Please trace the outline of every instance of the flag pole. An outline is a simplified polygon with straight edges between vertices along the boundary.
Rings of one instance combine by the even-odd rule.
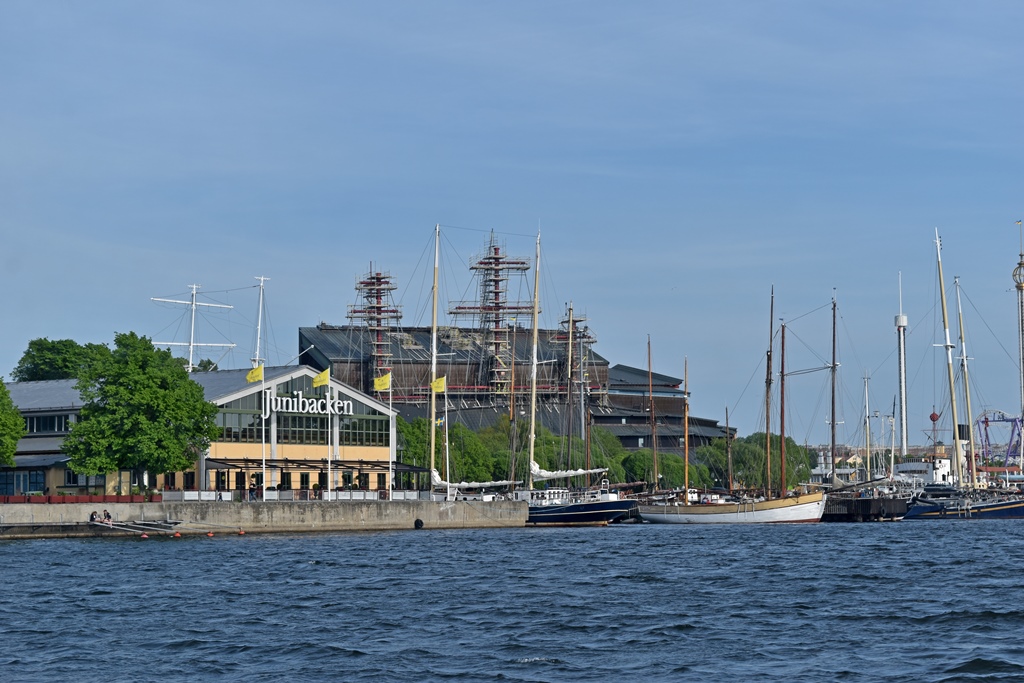
[[[265,501],[266,497],[265,493],[267,484],[266,469],[266,422],[270,414],[266,405],[264,405],[263,416],[261,422],[261,454],[262,458],[261,501]],[[266,403],[267,399],[265,387],[265,368],[261,367],[261,402]]]
[[[445,457],[446,481],[447,485],[446,500],[450,501],[452,499],[451,488],[450,455],[448,433],[448,410],[447,389],[445,385],[444,402],[444,426],[443,433],[444,437]]]
[[[323,500],[330,500],[332,487],[332,460],[335,454],[334,452],[335,448],[334,414],[332,412],[329,416],[328,460],[327,496]],[[329,404],[330,402],[331,385],[329,381],[326,390],[326,397]]]
[[[390,371],[388,385],[389,400],[388,407],[391,414],[389,418],[390,425],[389,430],[389,479],[388,484],[389,500],[393,499],[394,483],[394,474],[395,452],[396,448],[394,428],[395,422],[395,418],[392,407],[393,395],[392,379]]]

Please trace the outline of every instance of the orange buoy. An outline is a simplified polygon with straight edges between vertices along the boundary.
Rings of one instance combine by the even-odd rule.
[[[142,539],[147,539],[149,538],[147,534],[146,533],[142,533],[140,537]]]
[[[178,532],[176,531],[173,535],[174,538],[180,538],[181,536],[180,532]]]
[[[213,537],[214,535],[215,534],[211,531],[212,532],[208,532],[207,535],[209,537]]]
[[[245,531],[241,529],[240,528],[238,534],[241,535],[245,535]]]

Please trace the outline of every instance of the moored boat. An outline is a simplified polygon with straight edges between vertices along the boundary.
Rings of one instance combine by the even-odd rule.
[[[1024,499],[1011,493],[992,491],[964,489],[947,485],[937,484],[925,486],[923,491],[912,499],[903,520],[951,519],[1024,519]]]
[[[514,491],[515,499],[529,502],[527,525],[595,526],[604,525],[630,517],[635,517],[638,504],[635,500],[620,499],[618,493],[611,490],[607,480],[603,480],[599,489],[574,492],[567,488],[533,489],[534,482],[607,472],[605,468],[573,470],[550,472],[541,469],[535,459],[537,376],[540,249],[540,237],[538,234],[536,246],[536,261],[534,275],[534,291],[532,313],[532,350],[530,420],[528,445],[529,455],[529,469],[526,488]]]
[[[643,520],[651,523],[670,524],[702,523],[706,524],[757,523],[786,523],[819,522],[824,511],[826,495],[821,491],[770,499],[738,498],[734,499],[722,498],[715,502],[695,504],[647,505],[640,506],[639,513]]]
[[[600,526],[638,518],[638,503],[634,500],[620,498],[617,492],[611,491],[607,480],[603,480],[598,490],[577,492],[566,488],[551,488],[543,490],[527,490],[517,491],[517,499],[527,500],[529,504],[527,526]]]

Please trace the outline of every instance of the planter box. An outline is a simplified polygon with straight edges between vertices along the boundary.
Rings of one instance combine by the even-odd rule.
[[[48,495],[47,498],[47,502],[53,504],[58,503],[62,503],[66,502],[66,496],[56,495]]]
[[[136,495],[134,494],[129,496],[129,502],[136,503],[140,503],[145,502],[145,495]]]
[[[21,495],[14,495],[10,496],[7,496],[7,503],[24,503],[28,502],[27,496]]]
[[[100,503],[104,502],[104,495],[89,495],[85,497],[89,499],[84,502],[95,503]]]
[[[48,496],[28,496],[28,503],[48,503]]]
[[[162,494],[152,494],[150,498],[150,502],[162,502]]]

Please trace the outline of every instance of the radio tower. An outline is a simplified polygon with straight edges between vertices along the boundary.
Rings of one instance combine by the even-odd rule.
[[[899,313],[895,318],[898,346],[899,398],[900,450],[901,458],[906,459],[908,452],[907,415],[906,368],[906,343],[905,336],[909,318],[902,312],[902,279],[900,274],[899,284],[900,298]]]
[[[391,345],[387,333],[401,318],[401,309],[392,302],[391,294],[397,287],[392,283],[390,273],[375,271],[371,262],[369,272],[356,283],[356,290],[362,300],[362,304],[350,305],[347,317],[354,322],[362,322],[368,330],[371,346],[370,376],[367,382],[391,372]]]

